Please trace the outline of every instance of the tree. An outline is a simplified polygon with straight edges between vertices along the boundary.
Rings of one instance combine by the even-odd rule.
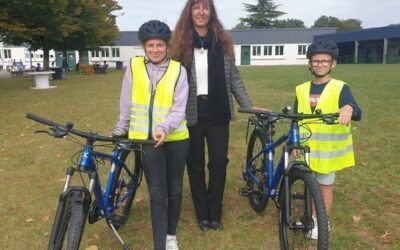
[[[341,22],[338,18],[330,16],[326,16],[324,15],[320,17],[315,21],[313,26],[311,26],[315,28],[322,27],[336,27],[338,28],[340,26]]]
[[[283,20],[278,20],[276,23],[276,28],[305,28],[304,22],[302,20],[296,19],[287,19]]]
[[[16,45],[27,44],[33,50],[42,49],[44,60],[43,64],[44,68],[48,68],[49,64],[49,49],[60,49],[64,51],[71,49],[84,49],[87,47],[93,47],[110,43],[115,40],[118,30],[115,21],[115,16],[111,13],[122,8],[113,0],[28,0],[10,0],[2,2],[0,10],[0,37],[3,42]]]
[[[346,19],[348,20],[343,20],[338,30],[339,31],[349,31],[362,29],[361,25],[361,21],[357,19]]]
[[[233,30],[241,30],[250,29],[250,27],[245,25],[243,22],[239,22],[234,28],[233,26]]]
[[[240,18],[241,23],[242,23],[246,26],[248,26],[253,29],[257,29],[274,28],[278,17],[287,13],[276,10],[280,5],[274,4],[273,0],[258,0],[256,5],[244,3],[245,10],[250,14],[245,18]]]
[[[317,28],[318,27],[336,27],[339,32],[355,30],[362,29],[361,25],[361,21],[357,19],[353,19],[341,20],[335,17],[329,16],[330,17],[326,16],[323,15],[315,21],[313,27]]]

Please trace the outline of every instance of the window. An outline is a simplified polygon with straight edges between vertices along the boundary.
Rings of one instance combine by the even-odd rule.
[[[102,48],[102,56],[105,57],[109,57],[109,49],[108,48],[104,48],[103,50]]]
[[[6,58],[12,58],[11,55],[11,50],[9,49],[5,49],[4,52],[4,58],[8,59]]]
[[[261,46],[253,46],[253,51],[252,55],[255,56],[260,56],[261,54]]]
[[[298,45],[298,55],[306,55],[306,51],[307,47],[306,45]]]
[[[99,51],[92,51],[92,57],[99,57]]]
[[[281,46],[275,46],[275,55],[283,55],[284,51],[284,46],[280,45]]]
[[[272,54],[272,46],[264,46],[264,56],[271,56]]]
[[[119,48],[112,48],[112,57],[120,57],[120,53]]]

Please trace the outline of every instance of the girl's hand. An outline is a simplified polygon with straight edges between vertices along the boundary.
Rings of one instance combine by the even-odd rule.
[[[162,129],[158,128],[154,131],[153,135],[153,139],[157,142],[155,146],[155,148],[156,148],[162,145],[165,141],[166,135],[164,131]]]

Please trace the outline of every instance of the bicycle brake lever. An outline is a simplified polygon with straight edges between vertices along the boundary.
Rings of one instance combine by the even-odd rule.
[[[53,127],[49,128],[54,132],[51,135],[57,138],[62,138],[66,136],[67,135],[67,131],[63,130],[60,128],[56,126],[57,127]]]
[[[44,133],[49,135],[52,136],[53,136],[53,134],[45,130],[38,130],[33,133],[35,134]]]

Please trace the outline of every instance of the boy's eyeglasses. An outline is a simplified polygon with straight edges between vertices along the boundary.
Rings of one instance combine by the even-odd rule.
[[[323,66],[328,66],[330,65],[332,61],[330,60],[311,60],[311,65],[314,66],[318,66],[320,64]]]

